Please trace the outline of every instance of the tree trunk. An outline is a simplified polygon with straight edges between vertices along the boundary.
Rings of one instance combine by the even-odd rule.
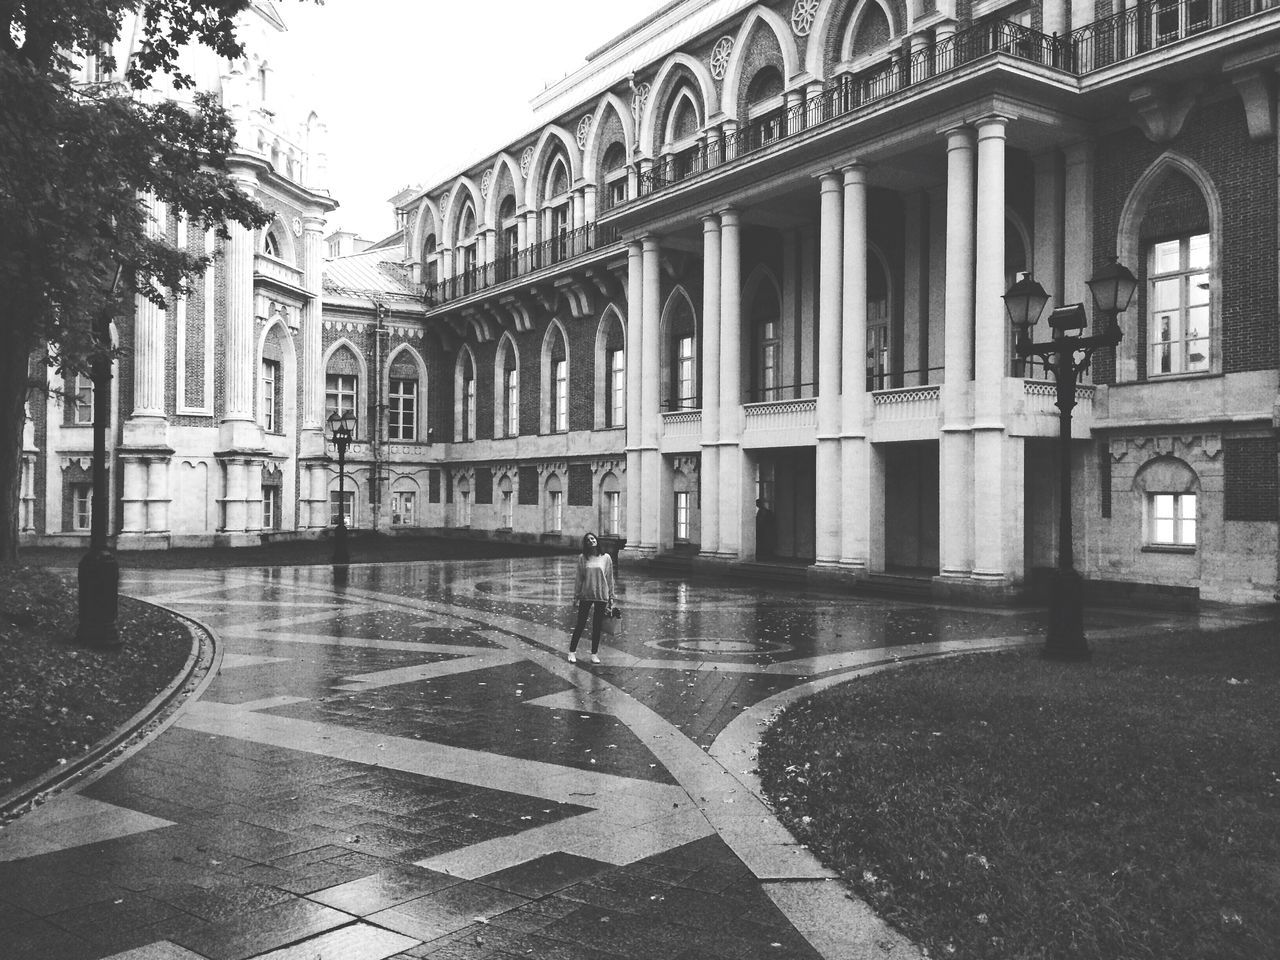
[[[0,353],[0,561],[17,559],[18,531],[22,477],[22,452],[25,421],[25,404],[29,390],[29,367],[30,351],[23,337]]]

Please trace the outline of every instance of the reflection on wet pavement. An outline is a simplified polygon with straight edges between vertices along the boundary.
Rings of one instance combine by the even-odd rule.
[[[897,660],[1039,638],[1040,613],[1024,610],[982,610],[683,581],[620,571],[621,633],[605,640],[601,666],[565,663],[574,560],[552,559],[354,566],[339,580],[323,567],[127,572],[123,590],[186,613],[217,632],[223,657],[219,673],[167,731],[96,781],[50,802],[0,833],[0,929],[14,958],[334,956],[797,957],[836,956],[858,937],[878,938],[889,957],[919,956],[902,938],[831,901],[826,871],[778,825],[753,792],[749,745],[768,706],[861,669]],[[1117,611],[1089,615],[1094,633],[1147,629],[1175,616]]]

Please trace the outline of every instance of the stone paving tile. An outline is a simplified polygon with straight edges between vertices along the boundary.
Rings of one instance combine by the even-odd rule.
[[[608,864],[585,857],[562,852],[549,854],[503,870],[478,878],[477,882],[528,897],[540,897],[571,886],[585,879],[610,869]]]
[[[167,938],[213,960],[243,960],[349,923],[355,919],[351,915],[307,900],[292,899],[287,902],[248,912],[240,912],[215,924],[204,924],[171,931]]]
[[[313,892],[308,898],[358,916],[365,916],[432,893],[461,882],[458,878],[419,867],[397,864],[372,875]]]

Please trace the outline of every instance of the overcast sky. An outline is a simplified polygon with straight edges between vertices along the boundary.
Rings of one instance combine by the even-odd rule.
[[[355,230],[368,239],[382,238],[395,227],[388,198],[408,184],[434,185],[532,128],[531,97],[583,64],[586,55],[665,4],[666,0],[327,0],[323,7],[299,0],[277,0],[277,7],[289,25],[290,49],[300,62],[277,68],[276,82],[304,87],[294,92],[301,109],[316,109],[329,128],[329,189],[342,206],[330,217],[330,226]]]

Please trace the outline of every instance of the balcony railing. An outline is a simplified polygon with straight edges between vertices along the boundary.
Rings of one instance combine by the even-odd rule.
[[[638,197],[651,195],[683,181],[760,152],[770,146],[859,111],[910,88],[998,53],[1080,76],[1280,5],[1280,0],[1148,0],[1134,8],[1087,25],[1065,36],[1050,36],[1006,20],[989,21],[949,36],[911,54],[856,74],[839,75],[819,96],[744,123],[736,132],[661,158],[639,176]],[[637,198],[619,198],[619,205]]]
[[[617,229],[611,226],[600,227],[594,222],[542,241],[519,251],[462,271],[452,277],[427,285],[424,296],[428,306],[437,306],[577,258],[591,252],[617,243],[620,238]]]
[[[935,76],[948,73],[992,53],[1001,52],[1050,66],[1060,67],[1060,40],[1012,22],[1000,20],[982,24],[942,39],[930,47],[863,72],[839,76],[823,93],[802,103],[751,121],[730,134],[661,159],[639,177],[639,195],[645,196],[738,159],[756,153],[780,141],[848,115]]]
[[[1274,7],[1277,0],[1152,0],[1078,28],[1061,41],[1063,68],[1081,75],[1194,36]]]

